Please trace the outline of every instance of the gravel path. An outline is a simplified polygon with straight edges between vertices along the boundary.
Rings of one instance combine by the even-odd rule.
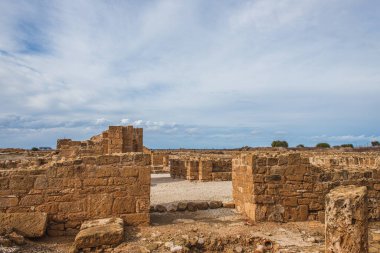
[[[174,202],[185,201],[202,200],[207,201],[211,200],[230,201],[232,200],[232,181],[202,182],[195,181],[191,182],[187,180],[181,179],[172,179],[169,174],[151,174],[151,205],[160,204],[165,204]]]

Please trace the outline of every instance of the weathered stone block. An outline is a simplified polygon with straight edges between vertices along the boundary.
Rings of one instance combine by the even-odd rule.
[[[43,196],[41,195],[28,195],[22,198],[21,197],[20,204],[22,206],[34,206],[39,205],[43,203]]]
[[[39,212],[31,212],[27,213],[0,213],[0,227],[8,229],[13,229],[22,235],[26,237],[31,237],[31,238],[43,236],[45,232],[47,224],[47,214]]]
[[[87,221],[82,224],[80,231],[75,238],[74,247],[77,253],[80,249],[89,248],[94,248],[94,247],[107,245],[111,246],[115,246],[122,242],[124,238],[124,224],[122,219],[118,218],[109,218],[105,219],[101,219],[92,221]]]
[[[366,187],[348,186],[342,186],[334,189],[328,194],[326,196],[326,253],[363,253],[368,252],[368,218],[367,195],[367,191]]]
[[[0,197],[0,208],[4,208],[16,206],[18,205],[18,198],[15,196],[2,196],[4,197]]]
[[[113,199],[111,195],[109,194],[94,194],[87,196],[87,198],[86,205],[88,217],[94,217],[92,218],[100,217],[104,217],[110,215],[112,211],[112,207]]]
[[[120,213],[118,214],[125,213],[132,213],[136,212],[136,203],[134,198],[130,197],[118,197],[114,199],[112,210],[113,213]],[[148,206],[149,208],[149,205]]]

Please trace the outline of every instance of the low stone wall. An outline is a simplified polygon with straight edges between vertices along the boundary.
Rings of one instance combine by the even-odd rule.
[[[186,179],[191,181],[195,180],[206,181],[214,181],[231,180],[232,176],[232,159],[228,157],[219,156],[213,155],[215,156],[176,156],[170,157],[169,161],[170,173],[172,178],[181,178]]]
[[[48,234],[53,235],[76,234],[81,223],[89,219],[110,217],[114,216],[123,218],[126,223],[132,225],[149,223],[150,191],[150,156],[142,153],[126,153],[118,155],[91,156],[63,162],[57,162],[42,169],[28,169],[0,170],[0,212],[12,213],[21,212],[46,212],[48,216]]]
[[[180,159],[174,159],[170,158],[169,161],[170,172],[170,176],[175,179],[175,178],[186,179],[187,172],[187,168],[185,166],[185,161]]]
[[[161,173],[168,173],[170,172],[168,160],[169,158],[169,154],[157,152],[151,152],[151,157],[152,173],[158,174]]]
[[[367,186],[369,203],[369,219],[380,220],[380,153],[340,153],[329,154],[310,152],[254,152],[237,155],[233,160],[232,178],[233,188],[233,197],[238,211],[242,212],[254,221],[275,221],[279,222],[294,221],[317,220],[324,221],[324,207],[325,195],[332,189],[341,185],[350,185]]]

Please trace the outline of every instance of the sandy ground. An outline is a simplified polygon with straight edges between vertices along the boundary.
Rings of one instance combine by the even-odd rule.
[[[182,179],[172,179],[169,174],[152,174],[151,183],[151,205],[160,204],[165,204],[174,202],[185,201],[194,201],[192,200],[205,201],[215,200],[224,201],[232,201],[232,181],[206,182],[200,182],[196,181],[192,182]]]

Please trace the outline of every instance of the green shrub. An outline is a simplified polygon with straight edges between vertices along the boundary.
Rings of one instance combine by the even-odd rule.
[[[288,147],[288,143],[285,141],[276,140],[272,142],[271,146],[274,147],[283,147],[287,148]]]
[[[299,148],[302,148],[306,147],[302,144],[300,144],[295,147]]]
[[[341,147],[352,148],[354,148],[354,145],[352,144],[342,144]]]
[[[326,143],[319,143],[315,146],[318,148],[330,148],[330,144]]]
[[[372,141],[371,143],[373,147],[378,146],[380,146],[380,142],[378,141]]]
[[[38,151],[39,149],[36,147],[34,147],[30,150],[34,151]]]

